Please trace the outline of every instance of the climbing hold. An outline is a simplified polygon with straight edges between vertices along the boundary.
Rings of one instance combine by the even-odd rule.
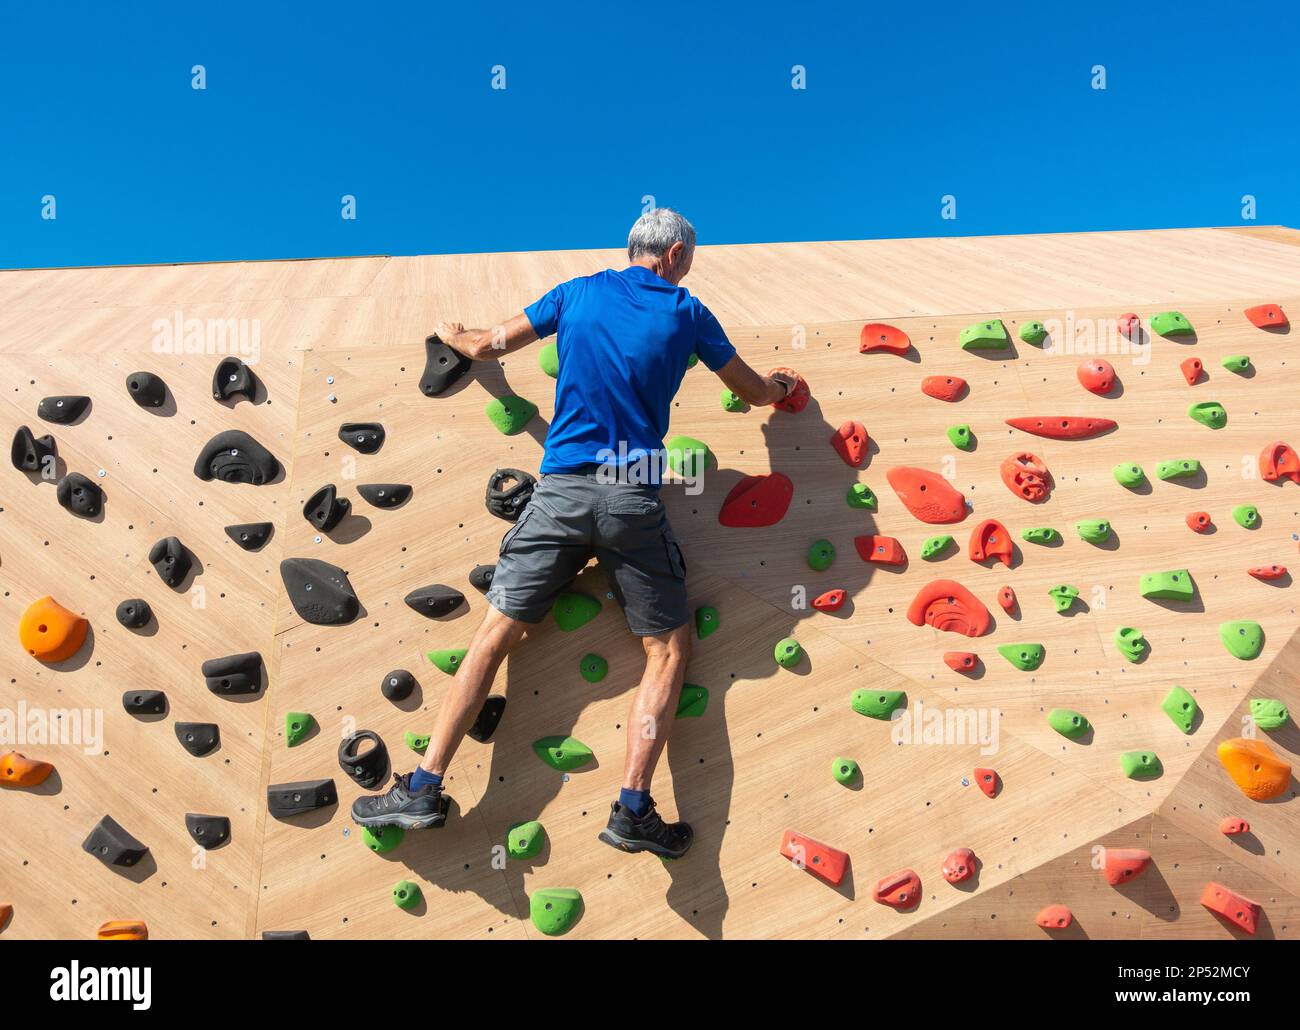
[[[1000,472],[1002,481],[1016,495],[1032,503],[1036,503],[1046,499],[1052,487],[1051,474],[1042,459],[1030,452],[1016,452],[1008,457],[1001,463]]]
[[[268,940],[311,940],[310,936],[307,930],[263,930],[261,939],[265,941]]]
[[[953,535],[943,534],[927,538],[922,547],[921,556],[923,560],[934,560],[941,556],[954,542]]]
[[[380,484],[358,484],[357,490],[361,497],[373,506],[388,509],[395,508],[406,502],[412,496],[413,488],[408,484],[382,483]]]
[[[1004,585],[999,589],[998,596],[998,604],[1009,614],[1013,614],[1016,609],[1018,602],[1014,589],[1009,585]]]
[[[317,725],[315,719],[310,713],[298,712],[287,712],[285,718],[285,738],[287,747],[295,747],[305,739]]]
[[[82,849],[100,860],[104,865],[123,867],[135,866],[148,852],[149,848],[129,834],[107,813],[94,827],[82,844]]]
[[[960,399],[967,388],[967,381],[961,377],[951,376],[931,376],[923,379],[921,385],[922,392],[931,397],[948,402],[954,402]]]
[[[268,811],[273,817],[284,818],[331,806],[337,803],[338,796],[333,779],[319,779],[268,785],[267,792]]]
[[[1188,415],[1194,420],[1212,429],[1219,429],[1227,424],[1227,412],[1220,403],[1212,401],[1208,401],[1192,405],[1188,410]]]
[[[1261,908],[1260,904],[1211,880],[1206,884],[1200,900],[1201,904],[1245,932],[1254,935],[1257,930]]]
[[[895,538],[877,535],[865,535],[854,538],[854,544],[858,554],[865,561],[894,566],[901,566],[907,564],[907,557],[901,543]]]
[[[675,714],[675,718],[697,718],[702,716],[707,709],[709,696],[707,688],[695,684],[685,683],[682,688]]]
[[[976,856],[970,848],[963,847],[952,850],[945,858],[942,865],[942,874],[945,880],[952,884],[960,883],[970,878],[976,871],[978,865]]]
[[[685,436],[676,436],[668,441],[666,449],[670,467],[680,476],[686,478],[696,478],[704,473],[712,455],[707,445],[699,440]]]
[[[44,782],[55,769],[51,763],[41,760],[31,759],[13,749],[0,757],[0,785],[7,787],[20,787],[25,788],[37,786]]]
[[[1135,463],[1127,462],[1115,465],[1112,471],[1114,477],[1119,484],[1130,489],[1140,486],[1145,480],[1145,473],[1141,466]]]
[[[895,710],[906,701],[906,692],[899,690],[870,690],[861,688],[854,691],[851,697],[851,706],[855,712],[868,717],[881,720],[889,720]]]
[[[186,813],[185,818],[186,828],[195,843],[205,848],[214,848],[230,839],[231,825],[228,817]]]
[[[165,693],[157,690],[126,691],[122,696],[123,707],[129,713],[135,715],[161,714],[165,712],[167,705]]]
[[[860,775],[860,769],[858,763],[852,758],[838,757],[833,760],[832,767],[833,778],[840,784],[847,785],[857,781]]]
[[[797,665],[803,656],[802,646],[792,637],[787,637],[779,640],[774,649],[774,658],[779,665],[784,668],[791,668]]]
[[[311,495],[307,500],[303,508],[303,515],[315,528],[323,532],[331,531],[349,512],[351,507],[349,499],[338,497],[335,484],[328,484]]]
[[[461,592],[448,586],[434,584],[413,590],[405,596],[404,601],[413,610],[429,618],[441,618],[455,611],[465,603],[465,597]]]
[[[1141,324],[1139,316],[1134,313],[1125,313],[1120,316],[1118,320],[1118,330],[1120,334],[1126,338],[1131,339],[1139,333]]]
[[[86,638],[89,627],[88,620],[63,607],[48,595],[30,604],[19,619],[18,633],[21,646],[31,656],[48,663],[62,662],[74,656],[81,648]]]
[[[1161,703],[1162,709],[1182,732],[1186,734],[1191,733],[1199,710],[1198,704],[1186,689],[1176,684],[1170,690]]]
[[[1116,382],[1116,373],[1112,364],[1107,360],[1100,358],[1090,358],[1080,363],[1077,369],[1077,377],[1080,383],[1089,391],[1100,396],[1110,393]]]
[[[561,631],[569,632],[577,629],[594,619],[601,612],[601,604],[596,598],[588,594],[579,592],[566,592],[559,595],[552,606],[552,615],[556,624]]]
[[[593,653],[588,653],[581,658],[579,666],[580,675],[589,683],[599,683],[607,676],[609,666],[607,660],[601,656]]]
[[[319,625],[337,625],[351,622],[359,614],[360,604],[345,571],[321,560],[309,558],[288,558],[280,562],[280,575],[296,613],[308,623]]]
[[[1048,527],[1037,527],[1027,529],[1022,532],[1022,539],[1028,542],[1044,545],[1052,545],[1060,539],[1060,535],[1055,529]]]
[[[1142,849],[1126,849],[1104,848],[1103,865],[1102,869],[1103,875],[1109,885],[1114,886],[1129,882],[1145,871],[1151,861],[1150,853]]]
[[[442,393],[457,381],[470,368],[471,360],[447,345],[435,334],[425,339],[426,363],[422,376],[419,382],[419,388],[424,395],[432,397]]]
[[[1003,350],[1009,346],[1010,340],[1006,327],[1000,319],[972,324],[963,329],[960,335],[960,344],[962,349],[970,351],[985,350]]]
[[[1078,596],[1079,592],[1078,588],[1067,584],[1059,584],[1050,588],[1048,592],[1053,601],[1056,613],[1063,614],[1070,610]]]
[[[911,347],[910,337],[904,331],[888,324],[878,323],[865,324],[860,333],[859,353],[883,351],[898,355],[905,355]]]
[[[838,885],[843,879],[849,864],[849,855],[838,849],[792,830],[788,829],[783,832],[779,853],[797,867],[806,870],[831,885]]]
[[[421,889],[418,884],[408,880],[402,880],[395,885],[392,891],[393,902],[399,909],[410,910],[418,906],[423,899]]]
[[[856,483],[850,487],[846,497],[847,504],[851,507],[867,509],[873,511],[877,510],[878,501],[873,491],[866,484]]]
[[[973,449],[975,439],[968,424],[960,424],[948,428],[946,432],[947,437],[951,444],[964,452]]]
[[[166,401],[167,387],[163,380],[152,372],[140,371],[129,375],[126,379],[126,385],[130,396],[140,407],[153,408],[161,407]]]
[[[1032,671],[1037,669],[1042,663],[1045,653],[1044,645],[1038,643],[1000,644],[998,648],[999,653],[1018,669],[1022,671]]]
[[[550,342],[540,348],[538,356],[538,366],[548,376],[554,379],[558,378],[559,366],[558,348],[556,342]]]
[[[467,576],[470,585],[484,593],[490,588],[495,571],[495,564],[475,566]]]
[[[485,504],[490,513],[499,518],[509,521],[516,521],[521,513],[530,501],[537,482],[530,474],[520,470],[509,468],[502,468],[494,471],[490,477],[485,496]]]
[[[202,757],[216,749],[220,742],[219,727],[214,723],[176,722],[174,729],[178,740],[187,752],[196,757]]]
[[[405,832],[403,828],[395,826],[384,826],[382,827],[362,827],[362,841],[373,853],[383,854],[393,851],[404,839]]]
[[[137,920],[113,920],[105,922],[98,927],[96,934],[97,940],[148,940],[148,934],[147,923]]]
[[[1201,533],[1207,532],[1212,526],[1211,516],[1206,512],[1190,512],[1185,518],[1186,523],[1194,532]]]
[[[1085,519],[1076,523],[1076,529],[1080,537],[1085,541],[1096,544],[1102,543],[1108,539],[1111,531],[1109,521],[1100,519]]]
[[[1070,739],[1076,739],[1083,736],[1092,729],[1086,717],[1075,711],[1067,709],[1053,709],[1047,714],[1048,722],[1052,729]]]
[[[824,539],[819,539],[810,546],[807,556],[807,564],[815,571],[824,571],[832,565],[835,559],[835,548],[830,542]]]
[[[701,605],[695,611],[695,624],[698,639],[705,639],[717,630],[720,626],[720,615],[717,608],[709,605]]]
[[[37,415],[43,420],[57,424],[69,424],[75,422],[85,411],[90,403],[90,397],[82,395],[45,396],[38,404]]]
[[[1243,794],[1254,800],[1263,801],[1279,796],[1287,790],[1291,780],[1291,766],[1273,753],[1267,743],[1259,739],[1234,738],[1221,742],[1217,747],[1217,755],[1221,763]]]
[[[1287,567],[1282,565],[1272,564],[1274,565],[1252,567],[1248,569],[1248,573],[1255,578],[1262,580],[1272,580],[1279,579],[1287,575]]]
[[[202,663],[201,670],[207,687],[212,693],[225,696],[257,693],[261,688],[263,665],[262,656],[257,652],[247,652],[208,660]]]
[[[541,760],[556,770],[567,772],[577,769],[594,760],[593,752],[580,741],[572,737],[560,736],[548,736],[534,741],[532,745],[534,751]]]
[[[1220,638],[1228,652],[1240,660],[1252,660],[1258,657],[1263,648],[1264,640],[1263,630],[1259,623],[1247,620],[1225,622],[1219,626]]]
[[[273,530],[273,524],[269,522],[239,524],[223,527],[226,535],[245,551],[254,551],[264,545],[271,535]]]
[[[50,471],[49,478],[53,478],[54,463],[57,453],[57,449],[54,439],[50,434],[37,438],[27,426],[20,426],[16,432],[11,445],[11,462],[15,468],[21,471],[38,472]]]
[[[1129,779],[1149,779],[1159,777],[1163,770],[1159,759],[1153,751],[1131,751],[1121,754],[1120,759],[1123,774]]]
[[[254,400],[256,379],[251,369],[238,356],[230,355],[221,360],[214,371],[212,382],[212,391],[214,399],[221,401],[242,395],[250,401]]]
[[[978,658],[975,653],[964,651],[951,651],[943,653],[943,660],[948,667],[954,671],[963,672],[973,672],[977,666]]]
[[[1153,331],[1162,337],[1194,334],[1194,329],[1186,317],[1180,311],[1164,311],[1153,315],[1150,320],[1150,325]]]
[[[537,413],[537,406],[524,398],[513,395],[506,395],[499,398],[494,398],[486,405],[485,412],[490,422],[504,435],[514,435],[522,431]]]
[[[1014,546],[1012,539],[1004,525],[995,519],[987,519],[978,524],[972,532],[968,546],[969,559],[978,563],[994,558],[1009,567],[1013,564]]]
[[[1033,320],[1022,324],[1018,332],[1019,337],[1022,341],[1035,346],[1041,345],[1048,334],[1045,326],[1041,321]]]
[[[431,651],[427,653],[428,660],[441,671],[449,675],[454,675],[467,652],[465,648],[445,649]]]
[[[1242,528],[1253,529],[1259,525],[1260,517],[1258,509],[1252,505],[1243,505],[1232,508],[1232,517]]]
[[[1221,820],[1219,824],[1219,829],[1222,834],[1228,836],[1234,836],[1250,832],[1250,826],[1248,822],[1238,817],[1229,816]]]
[[[770,526],[780,521],[788,510],[793,494],[793,483],[787,476],[777,471],[769,474],[745,476],[729,491],[720,509],[718,519],[722,526],[752,528]]]
[[[896,466],[886,471],[887,480],[909,512],[920,521],[931,524],[962,522],[967,513],[965,497],[940,474],[914,467]]]
[[[1045,416],[1043,417],[1019,417],[1006,420],[1006,424],[1031,434],[1054,439],[1085,439],[1116,429],[1117,423],[1111,419],[1063,416]]]
[[[483,705],[467,733],[470,738],[480,743],[486,743],[494,733],[500,722],[506,707],[506,698],[500,695],[489,695],[485,700]]]
[[[76,515],[88,518],[93,517],[99,513],[103,506],[103,491],[95,482],[77,472],[71,472],[58,482],[56,490],[56,500],[63,508]]]
[[[1127,661],[1137,663],[1143,658],[1148,646],[1144,636],[1140,630],[1133,627],[1120,626],[1115,630],[1114,641],[1116,648]]]
[[[1289,716],[1286,706],[1281,700],[1269,698],[1253,698],[1250,702],[1251,715],[1258,728],[1267,731],[1274,731],[1279,729],[1288,722]]]
[[[1293,482],[1300,483],[1300,457],[1294,449],[1287,444],[1279,441],[1269,444],[1259,454],[1259,467],[1261,476],[1265,481],[1272,482],[1284,477],[1289,478]]]
[[[989,798],[994,798],[998,792],[1000,784],[1000,779],[997,772],[991,768],[977,767],[973,772],[976,783]]]
[[[1185,601],[1192,601],[1195,591],[1195,585],[1189,572],[1186,568],[1155,573],[1143,574],[1140,578],[1140,593],[1143,598]]]
[[[387,674],[381,682],[381,694],[388,700],[395,703],[404,700],[411,695],[417,685],[415,677],[406,669],[397,669]],[[449,653],[447,652],[430,652],[430,660],[434,653]],[[458,653],[463,655],[463,651]]]
[[[1070,926],[1073,920],[1072,912],[1066,905],[1054,904],[1039,910],[1035,918],[1036,925],[1044,929],[1064,929]]]
[[[1279,305],[1272,303],[1266,303],[1244,309],[1244,314],[1255,327],[1267,329],[1282,329],[1290,326],[1286,315]]]
[[[831,445],[845,463],[854,468],[861,467],[869,451],[869,437],[866,429],[861,422],[850,420],[843,423],[830,438]]]
[[[790,368],[777,366],[769,371],[769,376],[779,373],[792,377],[795,381],[795,385],[786,398],[773,404],[775,409],[788,413],[798,413],[804,410],[810,398],[810,391],[807,383],[802,376]]]
[[[152,617],[152,611],[147,601],[137,598],[125,600],[118,605],[116,611],[116,617],[120,624],[126,628],[136,629],[144,627]]]
[[[736,393],[726,388],[721,391],[720,400],[723,409],[729,412],[744,412],[748,406],[744,400]]]
[[[991,618],[986,607],[965,587],[952,580],[941,579],[930,582],[920,589],[909,606],[907,617],[912,624],[917,626],[928,625],[940,631],[952,632],[972,637],[980,636],[988,630]]]
[[[373,789],[386,780],[389,767],[389,758],[386,746],[377,733],[369,730],[361,730],[344,737],[340,743],[337,754],[341,769],[363,788]],[[368,743],[372,745],[362,752],[362,746]]]
[[[426,751],[429,745],[431,738],[429,734],[418,734],[413,731],[406,731],[404,735],[404,743],[412,750],[422,754]]]
[[[900,910],[910,909],[918,904],[921,898],[921,881],[917,874],[909,868],[879,879],[873,889],[872,896],[875,901]]]
[[[847,595],[844,589],[837,588],[823,593],[813,600],[812,605],[815,610],[831,612],[839,610],[845,602]]]
[[[1203,373],[1203,365],[1200,359],[1195,357],[1186,359],[1180,364],[1180,368],[1188,385],[1193,386],[1199,381]]]
[[[532,820],[514,824],[506,832],[506,846],[509,857],[518,860],[528,860],[539,854],[545,844],[545,836],[543,826],[539,821]]]
[[[1233,355],[1225,357],[1221,360],[1221,365],[1226,369],[1237,374],[1243,374],[1250,368],[1250,359],[1248,355]]]
[[[544,888],[533,892],[529,897],[530,920],[539,931],[548,936],[558,936],[567,933],[579,920],[583,911],[583,897],[576,888]]]
[[[1157,477],[1163,481],[1167,481],[1195,476],[1199,474],[1201,470],[1200,461],[1193,459],[1183,459],[1179,460],[1160,462],[1157,466]]]
[[[203,481],[217,480],[225,482],[261,485],[271,482],[280,473],[281,467],[277,459],[257,441],[241,430],[228,430],[214,435],[201,450],[194,467],[194,474]]]

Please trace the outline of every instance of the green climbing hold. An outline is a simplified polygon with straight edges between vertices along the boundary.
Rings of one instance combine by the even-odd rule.
[[[543,849],[545,838],[544,829],[539,821],[533,820],[515,824],[508,829],[506,843],[509,858],[523,860],[535,857]]]
[[[1150,320],[1150,325],[1153,331],[1162,336],[1186,335],[1194,333],[1194,329],[1188,319],[1180,311],[1165,311],[1153,315]]]
[[[551,342],[544,345],[539,351],[538,360],[539,367],[548,377],[557,378],[559,369],[558,348],[556,342]]]
[[[594,759],[593,753],[585,744],[573,737],[561,736],[548,736],[534,741],[532,745],[534,751],[540,759],[553,768],[565,772],[571,771],[581,767]]]
[[[1232,517],[1242,528],[1253,529],[1258,527],[1260,520],[1259,510],[1254,505],[1242,505],[1235,507],[1232,511]]]
[[[953,536],[945,534],[930,537],[924,542],[921,552],[922,560],[935,560],[954,544]]]
[[[740,396],[729,389],[724,388],[721,393],[721,405],[723,409],[729,412],[744,412],[747,406],[746,403]]]
[[[1048,722],[1052,729],[1068,738],[1075,739],[1087,733],[1091,727],[1086,717],[1075,711],[1067,709],[1053,709],[1047,714]]]
[[[1250,701],[1251,715],[1256,725],[1261,729],[1267,731],[1277,730],[1287,723],[1289,719],[1288,712],[1283,702],[1279,699],[1255,698]]]
[[[580,676],[589,683],[597,683],[602,681],[608,673],[608,663],[606,659],[593,653],[587,653],[580,661]]]
[[[973,324],[963,329],[960,335],[960,343],[963,350],[1001,350],[1009,347],[1010,339],[1005,326],[1001,319]]]
[[[1186,689],[1176,684],[1170,690],[1161,703],[1162,709],[1182,732],[1186,734],[1192,732],[1196,716],[1199,711],[1199,705]]]
[[[530,917],[536,929],[549,936],[562,935],[572,928],[581,916],[583,909],[582,895],[578,890],[570,888],[547,888],[538,890],[529,896]]]
[[[409,910],[417,906],[422,901],[422,891],[418,884],[407,880],[402,880],[394,887],[392,892],[393,900],[396,906],[404,910]]]
[[[711,453],[707,445],[696,439],[685,436],[675,436],[667,442],[668,460],[671,468],[682,478],[696,478],[705,472]]]
[[[1051,545],[1060,539],[1060,535],[1055,529],[1047,527],[1026,528],[1022,533],[1022,539],[1028,542],[1044,545]]]
[[[1145,479],[1145,474],[1141,466],[1135,463],[1122,463],[1115,466],[1112,471],[1115,479],[1121,485],[1127,488],[1135,488],[1141,485]]]
[[[850,507],[859,508],[876,511],[878,506],[878,501],[876,496],[868,485],[861,483],[851,485],[846,497],[847,502]]]
[[[413,731],[406,731],[404,735],[404,740],[407,747],[416,752],[422,754],[426,751],[430,741],[430,734],[418,734]]]
[[[876,719],[889,720],[892,714],[906,699],[906,692],[898,690],[876,690],[856,689],[851,696],[851,706],[856,713]]]
[[[790,668],[798,664],[803,654],[801,645],[792,637],[787,637],[778,642],[774,650],[774,657],[778,664],[785,668]]]
[[[1062,614],[1070,610],[1079,594],[1078,588],[1067,584],[1061,584],[1052,587],[1048,592],[1054,603],[1056,612]]]
[[[1038,668],[1041,664],[1045,655],[1045,646],[1038,643],[1020,643],[1018,644],[1007,644],[998,646],[998,652],[1020,671],[1032,671]]]
[[[528,423],[537,413],[537,406],[526,399],[512,395],[496,398],[489,402],[485,410],[488,418],[499,431],[506,435],[513,435],[523,430]]]
[[[1121,754],[1120,759],[1122,771],[1126,777],[1133,779],[1149,779],[1159,777],[1162,772],[1161,762],[1155,753],[1150,751],[1132,751]]]
[[[720,626],[720,616],[716,607],[704,605],[697,608],[695,612],[695,622],[697,637],[702,640],[715,632]]]
[[[588,594],[577,592],[564,592],[556,600],[552,609],[552,614],[557,625],[561,631],[569,632],[577,629],[594,619],[601,612],[601,604],[596,598]]]
[[[1225,622],[1220,625],[1220,638],[1228,652],[1240,660],[1252,660],[1258,657],[1263,648],[1264,640],[1263,630],[1259,623],[1247,620]]]
[[[288,712],[285,717],[285,735],[287,746],[293,747],[302,742],[317,724],[311,714],[299,712]]]
[[[1140,593],[1143,598],[1185,601],[1192,600],[1196,588],[1189,572],[1186,568],[1161,572],[1144,574],[1140,578]]]
[[[807,564],[815,571],[824,571],[832,565],[835,559],[836,553],[834,546],[828,541],[820,538],[811,545],[807,555]]]
[[[427,653],[427,658],[436,668],[449,675],[455,675],[468,650],[460,647],[460,649],[448,649],[431,651]]]
[[[860,773],[859,765],[854,759],[838,757],[832,763],[832,775],[837,782],[847,785],[856,781]]]
[[[1188,410],[1188,415],[1194,420],[1212,429],[1219,429],[1227,424],[1227,412],[1220,403],[1212,401],[1208,401],[1192,405]]]
[[[698,364],[699,358],[698,352],[692,352],[692,354],[688,357],[687,370],[693,369]]]
[[[383,827],[363,827],[362,832],[362,840],[369,849],[378,854],[385,854],[396,848],[404,838],[405,831],[401,827],[393,826]]]
[[[1127,661],[1135,663],[1141,660],[1147,648],[1147,643],[1144,636],[1140,630],[1133,627],[1122,627],[1116,629],[1114,636],[1115,646]]]
[[[1160,462],[1157,467],[1157,477],[1163,481],[1192,477],[1200,473],[1201,468],[1199,460],[1191,459],[1184,459],[1171,461]]]
[[[1102,519],[1085,519],[1076,523],[1076,529],[1080,537],[1085,541],[1096,544],[1103,542],[1109,538],[1111,530],[1109,521]]]
[[[1030,321],[1025,323],[1020,327],[1018,335],[1023,342],[1037,346],[1041,344],[1048,334],[1045,325],[1040,321]]]
[[[708,707],[709,693],[707,688],[694,684],[684,683],[680,694],[676,712],[676,718],[694,718],[702,716]]]
[[[1248,355],[1233,355],[1223,358],[1221,362],[1222,367],[1235,373],[1241,374],[1247,371],[1250,365],[1250,359]]]
[[[964,451],[969,451],[973,446],[975,440],[968,424],[961,424],[947,428],[947,436],[952,445]]]

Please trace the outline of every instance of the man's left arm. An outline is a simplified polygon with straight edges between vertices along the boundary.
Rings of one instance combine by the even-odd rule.
[[[435,329],[437,336],[445,343],[464,356],[474,360],[492,360],[519,349],[539,339],[532,323],[526,314],[520,313],[507,321],[490,329],[467,329],[459,323],[440,323]]]

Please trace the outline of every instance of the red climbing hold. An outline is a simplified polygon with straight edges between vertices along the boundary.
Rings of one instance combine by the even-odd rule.
[[[965,651],[950,651],[943,654],[943,660],[950,669],[960,672],[969,672],[975,670],[978,659],[976,653]]]
[[[1259,466],[1261,475],[1264,480],[1272,482],[1284,477],[1289,478],[1293,482],[1300,483],[1300,457],[1294,449],[1287,444],[1279,441],[1267,445],[1259,454]]]
[[[984,793],[990,798],[994,798],[998,792],[1000,781],[997,772],[990,768],[978,767],[973,770],[976,782]]]
[[[843,460],[850,466],[856,468],[860,467],[868,452],[869,437],[866,429],[861,422],[851,420],[843,423],[829,441]]]
[[[842,589],[833,589],[822,594],[812,602],[813,608],[820,611],[838,611],[842,606],[846,598],[846,591]]]
[[[1206,512],[1201,511],[1190,513],[1186,517],[1186,522],[1189,528],[1198,533],[1205,533],[1211,528],[1212,524],[1211,516]]]
[[[1219,828],[1221,833],[1228,836],[1233,836],[1249,832],[1250,828],[1249,823],[1238,817],[1229,816],[1220,821]]]
[[[870,323],[863,326],[860,336],[860,352],[865,353],[877,351],[884,351],[899,355],[905,355],[911,347],[910,338],[904,331],[888,324],[878,323]]]
[[[1245,309],[1244,313],[1254,326],[1261,328],[1287,328],[1289,324],[1287,317],[1279,305],[1269,303],[1255,306]]]
[[[998,597],[998,601],[1001,607],[1009,614],[1013,614],[1017,606],[1017,598],[1014,589],[1009,585],[1005,585],[999,589]]]
[[[1104,395],[1110,392],[1114,387],[1116,379],[1115,369],[1111,363],[1101,358],[1091,358],[1082,362],[1077,368],[1077,376],[1081,384],[1088,390],[1098,395]]]
[[[943,401],[954,402],[958,400],[967,388],[966,379],[954,376],[932,376],[924,378],[921,385],[922,392],[929,396]]]
[[[942,866],[942,874],[948,882],[954,884],[962,882],[968,879],[975,873],[977,866],[977,860],[975,854],[970,848],[963,847],[952,850],[945,859]]]
[[[910,869],[905,869],[880,879],[873,889],[873,899],[878,902],[899,909],[909,909],[918,904],[921,896],[921,881],[917,874]]]
[[[1259,566],[1248,569],[1248,573],[1253,577],[1262,580],[1272,580],[1281,578],[1287,575],[1287,567],[1274,564],[1273,565]]]
[[[969,556],[972,561],[981,562],[991,558],[996,558],[1009,568],[1012,563],[1014,545],[1011,536],[1004,526],[997,519],[987,519],[977,525],[972,532],[969,543]]]
[[[1118,326],[1120,334],[1126,338],[1132,339],[1135,334],[1140,328],[1140,320],[1138,315],[1134,313],[1125,313],[1120,316],[1118,320]]]
[[[1203,366],[1200,359],[1192,357],[1186,359],[1180,364],[1180,368],[1188,385],[1196,385],[1203,373]]]
[[[780,854],[832,885],[840,884],[846,872],[849,860],[848,854],[844,852],[792,830],[786,829],[781,842]]]
[[[1051,475],[1043,460],[1030,452],[1018,452],[1003,460],[1000,469],[1002,481],[1013,493],[1032,503],[1036,503],[1048,498],[1052,485]]]
[[[719,521],[723,526],[749,528],[769,526],[778,522],[785,516],[793,496],[793,482],[782,473],[774,472],[766,475],[747,476],[734,486],[725,499],[719,513]]]
[[[1200,900],[1201,904],[1246,932],[1253,935],[1257,929],[1260,911],[1260,904],[1212,881],[1205,886]]]
[[[1072,912],[1066,905],[1054,904],[1041,909],[1036,916],[1036,924],[1043,929],[1063,929],[1069,927],[1073,920]]]
[[[1133,880],[1145,870],[1151,861],[1150,853],[1141,849],[1126,849],[1104,848],[1103,873],[1108,884],[1115,886]]]
[[[794,370],[786,367],[775,367],[768,374],[781,373],[792,377],[796,380],[796,385],[785,399],[774,403],[773,407],[786,413],[797,413],[802,411],[806,406],[810,398],[810,391],[807,383],[801,375]]]
[[[1085,439],[1115,429],[1117,424],[1113,419],[1064,416],[1045,416],[1043,417],[1020,417],[1006,420],[1006,424],[1032,434],[1054,439]]]
[[[924,523],[941,524],[961,522],[967,514],[965,499],[962,493],[954,488],[942,475],[919,468],[898,466],[887,470],[886,478],[902,502],[913,516]]]
[[[970,591],[956,581],[941,579],[930,582],[920,589],[909,606],[907,617],[912,624],[917,626],[928,625],[938,630],[976,637],[985,633],[989,629],[990,617],[988,610]]]
[[[865,561],[895,566],[907,564],[907,557],[901,543],[895,538],[878,535],[865,535],[854,538],[854,544],[858,554]]]

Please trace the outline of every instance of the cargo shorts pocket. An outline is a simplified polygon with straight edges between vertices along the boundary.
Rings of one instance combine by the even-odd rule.
[[[663,539],[669,566],[675,578],[685,580],[687,571],[685,559],[680,547],[671,529],[665,529]]]
[[[506,555],[510,546],[536,510],[531,502],[520,515],[512,527],[506,531],[500,543],[499,554]]]

